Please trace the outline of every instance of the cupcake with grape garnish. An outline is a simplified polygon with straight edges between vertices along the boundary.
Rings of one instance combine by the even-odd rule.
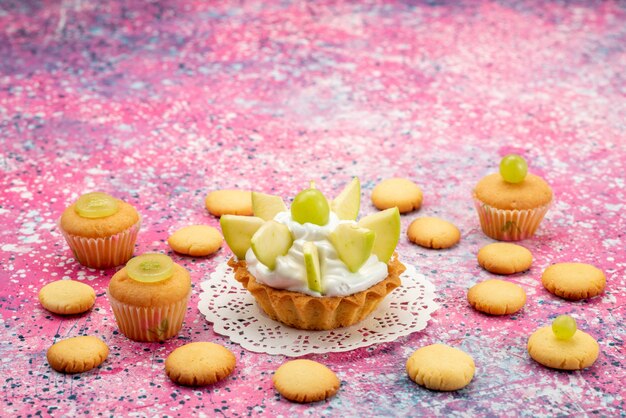
[[[175,263],[168,255],[155,253],[146,253],[129,260],[125,267],[121,269],[111,278],[107,291],[108,298],[117,323],[122,334],[135,341],[163,341],[176,335],[182,327],[187,305],[191,292],[191,281],[189,272],[183,267]]]
[[[273,319],[295,328],[307,330],[326,330],[353,325],[368,316],[388,294],[401,284],[399,275],[406,269],[394,253],[400,234],[400,216],[397,208],[388,209],[357,220],[360,204],[360,182],[355,177],[331,203],[313,184],[296,196],[288,210],[281,197],[253,192],[252,197],[254,216],[223,215],[220,220],[223,234],[234,255],[228,264],[233,268],[235,277],[254,297],[262,311]]]
[[[134,246],[140,226],[140,215],[133,206],[121,200],[101,192],[90,192],[82,195],[64,211],[59,221],[59,227],[77,261],[83,265],[92,268],[104,269],[122,265],[132,257]]]
[[[550,206],[553,199],[552,188],[540,177],[528,172],[526,161],[520,155],[511,154],[506,156],[501,160],[499,173],[490,174],[480,180],[473,191],[475,206],[478,213],[482,230],[488,236],[494,239],[504,241],[517,241],[532,237]]]

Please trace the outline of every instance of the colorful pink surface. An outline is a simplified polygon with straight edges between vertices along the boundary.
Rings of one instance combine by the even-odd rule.
[[[626,185],[626,7],[620,2],[495,1],[459,2],[450,1],[272,2],[257,0],[244,2],[9,1],[0,3],[0,200],[1,244],[0,335],[1,415],[112,415],[179,416],[302,415],[383,416],[392,415],[625,415],[624,369]],[[450,250],[434,251],[411,245],[403,234],[398,252],[436,285],[441,306],[426,330],[390,343],[343,353],[306,356],[332,367],[343,383],[338,395],[328,401],[304,406],[285,401],[272,388],[271,375],[286,358],[249,352],[216,333],[197,309],[200,284],[231,254],[227,246],[210,258],[189,258],[172,254],[165,239],[180,226],[196,223],[219,224],[202,205],[207,191],[223,188],[247,188],[292,197],[312,179],[331,197],[354,175],[361,177],[364,192],[362,214],[375,211],[368,198],[375,183],[392,176],[410,177],[424,188],[424,205],[419,212],[402,216],[403,232],[415,216],[436,215],[453,221],[462,231],[462,241]],[[144,219],[135,252],[164,251],[192,272],[194,292],[180,336],[162,344],[135,343],[119,334],[104,292],[114,270],[98,271],[82,268],[72,257],[55,223],[63,209],[84,191],[106,190],[136,206]],[[500,157],[513,150],[526,156],[532,171],[544,177],[554,188],[555,202],[535,237],[523,242],[536,257],[530,271],[507,278],[523,286],[529,297],[524,310],[510,317],[489,317],[473,311],[465,301],[467,287],[493,276],[478,267],[475,257],[479,248],[492,241],[481,233],[471,199],[471,188],[482,176],[497,169]],[[529,359],[525,344],[531,332],[566,312],[599,341],[601,353],[595,365],[585,371],[561,372],[542,367]],[[419,346],[439,342],[461,348],[475,357],[476,377],[466,389],[452,393],[431,392],[411,383],[404,370],[406,358]],[[227,346],[238,357],[237,369],[229,379],[210,387],[191,389],[173,385],[164,374],[163,361],[174,348],[191,341],[213,341]],[[563,261],[590,262],[607,272],[607,290],[601,297],[569,303],[544,291],[539,275],[550,264]],[[73,376],[53,372],[45,359],[46,348],[61,338],[87,334],[101,336],[112,350],[107,361],[95,371]],[[64,277],[84,281],[97,289],[96,308],[88,314],[66,318],[50,314],[37,303],[38,290],[46,283]]]

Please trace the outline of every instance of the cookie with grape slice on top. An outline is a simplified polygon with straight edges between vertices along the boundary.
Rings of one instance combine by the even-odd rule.
[[[563,370],[580,370],[592,366],[598,357],[600,351],[598,342],[590,335],[578,329],[575,319],[568,315],[560,315],[554,319],[551,325],[539,328],[529,337],[527,348],[531,358],[546,367]]]

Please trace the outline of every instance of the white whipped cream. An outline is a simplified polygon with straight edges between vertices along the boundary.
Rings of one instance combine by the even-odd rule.
[[[308,285],[303,253],[303,246],[306,241],[313,241],[316,245],[320,256],[321,278],[323,296],[347,296],[364,290],[376,284],[385,278],[388,273],[387,264],[378,260],[377,256],[372,254],[369,258],[357,272],[351,272],[344,263],[340,260],[334,247],[328,239],[328,235],[341,223],[356,223],[352,221],[340,221],[334,212],[330,212],[328,224],[321,226],[309,223],[301,224],[293,220],[289,211],[277,213],[274,220],[287,226],[292,233],[294,240],[293,244],[286,255],[277,257],[275,270],[271,271],[257,259],[252,249],[248,250],[245,257],[248,270],[259,282],[274,288],[304,293],[313,296],[321,296],[320,293],[310,290]]]

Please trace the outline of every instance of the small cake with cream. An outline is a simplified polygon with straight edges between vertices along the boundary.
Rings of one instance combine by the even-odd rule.
[[[298,329],[324,330],[353,325],[368,316],[388,294],[401,284],[399,275],[406,269],[397,258],[395,250],[400,234],[400,217],[398,209],[394,207],[357,220],[360,203],[360,183],[356,177],[330,204],[322,193],[313,186],[299,193],[288,211],[281,197],[253,192],[252,197],[254,217],[225,215],[219,220],[227,243],[235,255],[229,262],[235,273],[235,278],[251,292],[264,312],[274,319]]]

